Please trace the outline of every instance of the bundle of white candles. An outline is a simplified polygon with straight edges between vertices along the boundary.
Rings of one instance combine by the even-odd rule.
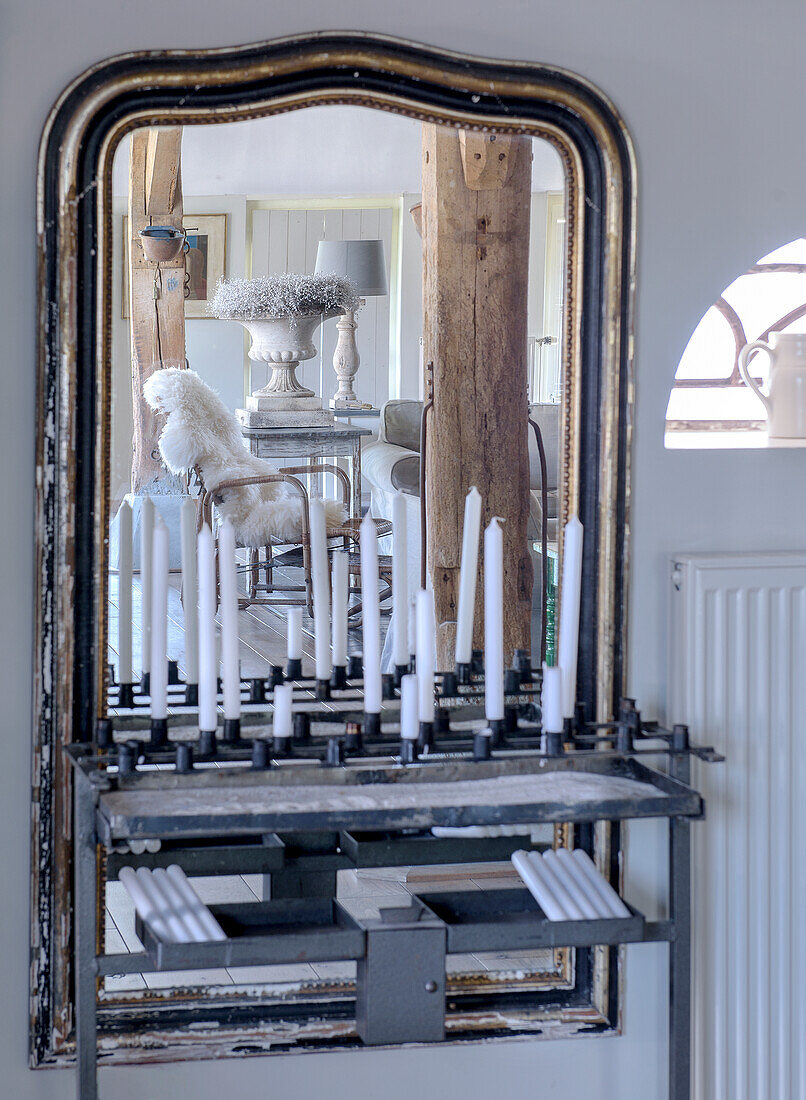
[[[209,909],[201,900],[179,865],[171,865],[166,869],[151,870],[140,866],[136,871],[129,867],[122,868],[118,877],[130,896],[140,917],[148,924],[157,938],[170,943],[197,943],[226,940],[226,935]]]
[[[522,880],[548,919],[552,921],[563,921],[591,919],[626,918],[632,914],[616,892],[600,873],[588,855],[581,849],[570,850],[559,848],[546,850],[542,855],[538,852],[516,851],[512,856],[512,862]]]

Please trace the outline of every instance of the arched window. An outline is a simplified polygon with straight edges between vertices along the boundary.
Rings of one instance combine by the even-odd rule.
[[[801,238],[784,245],[762,258],[727,287],[702,318],[691,337],[678,366],[666,413],[665,443],[667,447],[760,446],[766,445],[765,410],[759,399],[742,381],[738,367],[739,352],[744,345],[755,340],[767,340],[772,332],[806,332],[806,238]],[[767,369],[767,356],[762,354],[748,361],[751,371],[760,381]]]

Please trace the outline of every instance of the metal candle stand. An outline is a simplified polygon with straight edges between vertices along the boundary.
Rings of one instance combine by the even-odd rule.
[[[434,723],[422,723],[418,741],[400,740],[398,675],[385,679],[381,714],[364,714],[360,660],[329,681],[310,679],[296,666],[241,683],[242,717],[217,731],[198,731],[178,675],[169,686],[169,718],[164,724],[148,720],[143,692],[124,693],[110,684],[110,704],[132,703],[97,723],[92,742],[67,746],[76,781],[75,819],[77,1044],[80,1100],[97,1098],[96,980],[111,974],[346,960],[356,961],[355,1033],[364,1045],[442,1041],[452,1005],[446,1003],[446,954],[668,941],[670,956],[670,1099],[688,1100],[690,1067],[690,820],[703,816],[703,799],[688,786],[691,755],[710,762],[721,759],[713,750],[690,745],[687,727],[667,729],[643,720],[632,699],[623,699],[611,722],[588,722],[581,707],[560,731],[542,731],[539,706],[540,673],[520,654],[505,683],[505,719],[491,723],[484,720],[484,682],[478,663],[436,675]],[[514,836],[435,837],[431,827],[618,821],[643,817],[668,817],[670,824],[670,899],[668,919],[649,922],[635,909],[628,918],[549,922],[526,889],[418,895],[407,906],[382,909],[379,920],[354,919],[335,897],[338,869],[501,860],[531,843],[529,828]],[[137,926],[145,951],[126,955],[97,955],[97,845],[105,847],[109,877],[126,865],[157,867],[178,863],[189,875],[263,873],[267,901],[212,907],[228,938],[221,942],[181,944],[163,942],[142,920]],[[274,686],[290,678],[294,684],[292,737],[274,737],[269,706]],[[360,809],[333,805],[334,787],[361,788]],[[666,757],[666,774],[646,766],[645,756]]]

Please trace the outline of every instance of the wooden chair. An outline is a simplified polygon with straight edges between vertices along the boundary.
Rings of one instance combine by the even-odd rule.
[[[226,490],[260,484],[285,483],[301,498],[301,535],[297,542],[287,542],[271,538],[259,547],[247,547],[250,561],[238,570],[248,573],[247,594],[238,600],[241,609],[254,605],[265,606],[305,606],[309,615],[313,616],[313,592],[310,547],[310,497],[305,485],[298,475],[333,475],[340,487],[343,506],[349,511],[351,488],[348,476],[341,468],[327,464],[311,464],[284,468],[276,473],[222,481],[212,488],[205,487],[199,470],[194,471],[200,487],[197,512],[197,532],[206,521],[213,530],[213,507],[222,502]],[[328,549],[341,548],[348,552],[352,593],[360,590],[360,568],[359,555],[354,548],[359,541],[360,517],[348,517],[343,523],[327,529]],[[382,554],[379,559],[379,571],[386,586],[381,598],[386,599],[391,591],[391,557]],[[278,570],[301,565],[303,572],[303,584],[291,584],[276,575]],[[392,528],[391,521],[376,521],[378,538],[388,535]],[[350,608],[350,614],[355,616],[360,610],[360,604]],[[279,547],[285,548],[280,557],[276,552]]]

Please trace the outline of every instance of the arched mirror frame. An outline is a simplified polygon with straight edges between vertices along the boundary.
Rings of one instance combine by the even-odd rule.
[[[548,66],[494,61],[441,51],[386,37],[331,32],[233,49],[131,53],[105,61],[81,76],[63,93],[47,121],[40,149],[37,232],[39,253],[39,381],[37,411],[37,602],[33,764],[31,1036],[33,1064],[53,1064],[72,1055],[70,785],[61,744],[86,739],[105,703],[108,475],[105,462],[110,427],[111,291],[104,273],[111,269],[112,232],[111,173],[115,148],[136,127],[235,121],[321,104],[350,104],[379,108],[442,124],[539,136],[553,143],[564,160],[567,189],[568,243],[566,343],[562,458],[567,474],[561,518],[578,511],[586,530],[578,695],[603,719],[622,690],[628,529],[632,324],[635,252],[635,163],[630,139],[615,109],[594,87],[578,77]],[[582,1005],[577,1028],[604,1030],[617,1024],[616,950],[604,950],[592,976],[589,1006]],[[159,1057],[184,1057],[180,1025],[169,1009],[161,1026],[168,1037]],[[116,1030],[137,1032],[136,1012],[117,1018]],[[142,1052],[123,1043],[115,1060],[142,1059]],[[540,1032],[538,1023],[517,1033]]]

